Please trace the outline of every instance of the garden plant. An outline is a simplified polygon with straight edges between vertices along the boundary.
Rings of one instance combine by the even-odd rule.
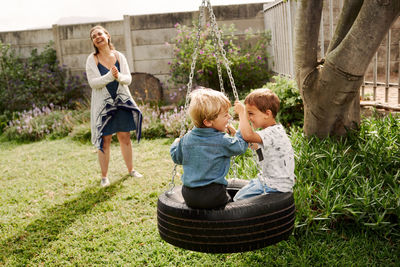
[[[383,118],[373,117],[364,119],[359,132],[351,132],[344,140],[305,138],[301,128],[294,127],[289,132],[295,150],[297,179],[294,191],[297,212],[294,233],[288,240],[263,249],[244,253],[218,255],[186,251],[166,243],[158,236],[156,212],[158,195],[169,189],[173,164],[169,156],[169,147],[174,138],[143,139],[140,144],[134,143],[134,157],[140,164],[137,169],[145,173],[145,180],[129,178],[125,173],[116,143],[112,147],[114,161],[110,170],[112,185],[105,189],[97,187],[97,159],[90,142],[77,142],[73,135],[52,140],[47,138],[37,142],[21,143],[14,141],[0,141],[1,198],[0,215],[0,262],[6,266],[47,264],[52,265],[120,265],[181,266],[206,265],[249,266],[270,264],[275,265],[384,265],[395,266],[399,259],[399,211],[400,119],[397,115]],[[238,175],[245,179],[253,178],[256,172],[254,163],[250,151],[236,160]]]
[[[283,108],[278,120],[286,126],[295,151],[296,183],[294,190],[296,209],[295,229],[289,239],[268,247],[244,253],[226,254],[211,254],[187,251],[164,242],[157,232],[157,197],[170,188],[173,163],[169,154],[169,148],[175,137],[179,136],[182,121],[186,129],[191,129],[191,124],[181,107],[163,113],[157,106],[141,105],[144,116],[142,142],[133,144],[134,158],[144,178],[139,179],[128,176],[116,142],[112,143],[110,169],[111,186],[104,188],[99,187],[97,154],[90,142],[90,114],[87,102],[81,100],[72,106],[64,106],[54,100],[60,92],[44,91],[45,104],[40,102],[30,103],[21,110],[3,108],[3,126],[0,137],[0,266],[59,266],[63,265],[92,266],[286,266],[398,266],[400,259],[400,116],[395,114],[385,116],[375,113],[370,117],[363,118],[357,129],[348,131],[345,136],[320,139],[314,136],[304,136],[301,103],[296,85],[284,77],[274,77],[270,83],[264,80],[252,88],[267,86],[280,96]],[[253,179],[258,171],[249,149],[245,154],[235,158],[228,178],[237,177],[244,179]],[[48,52],[31,57],[46,58]],[[32,76],[39,75],[40,69],[32,70]],[[20,83],[16,91],[22,92],[24,88]],[[74,103],[76,98],[72,97],[66,103]],[[13,76],[0,75],[3,79]]]
[[[67,108],[75,108],[77,104],[83,101],[87,95],[86,85],[86,81],[83,76],[71,76],[66,66],[60,66],[56,56],[56,51],[52,48],[53,44],[50,42],[40,54],[36,48],[32,50],[30,57],[24,59],[12,49],[9,44],[0,43],[0,133],[10,119],[19,119],[14,112],[23,112],[31,109],[40,108],[51,105]]]
[[[235,84],[237,88],[243,95],[251,89],[260,87],[266,83],[271,76],[268,66],[269,55],[266,49],[271,37],[269,32],[257,32],[251,29],[247,29],[241,38],[234,34],[237,30],[233,24],[228,27],[224,25],[220,31],[224,49],[227,53],[230,64],[232,75],[235,79]],[[178,23],[175,26],[178,35],[172,40],[171,44],[166,44],[173,47],[173,59],[170,63],[170,68],[171,80],[174,85],[180,87],[180,90],[186,91],[186,85],[188,81],[192,59],[192,55],[195,49],[197,33],[197,22],[193,22],[192,28]],[[199,54],[197,58],[193,84],[220,90],[220,84],[218,76],[216,55],[222,60],[222,56],[218,52],[216,48],[216,44],[211,35],[211,26],[207,23],[201,31],[198,45],[199,49]],[[232,94],[232,90],[225,66],[221,63],[221,69],[224,87],[228,94]]]

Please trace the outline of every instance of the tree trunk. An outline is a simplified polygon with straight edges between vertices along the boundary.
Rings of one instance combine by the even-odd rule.
[[[363,77],[371,60],[389,29],[400,13],[400,0],[345,0],[343,7],[335,32],[324,59],[317,61],[318,39],[323,0],[300,0],[296,19],[295,32],[296,36],[295,51],[295,65],[296,79],[304,104],[304,131],[307,136],[314,135],[321,137],[332,135],[344,135],[348,129],[356,128],[360,121],[359,89],[363,81]]]

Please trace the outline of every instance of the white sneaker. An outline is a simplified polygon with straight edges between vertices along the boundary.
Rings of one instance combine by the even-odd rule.
[[[138,172],[139,171],[134,170],[130,172],[130,176],[140,178],[144,176]]]
[[[106,187],[110,185],[109,179],[106,177],[105,177],[101,179],[101,187]]]

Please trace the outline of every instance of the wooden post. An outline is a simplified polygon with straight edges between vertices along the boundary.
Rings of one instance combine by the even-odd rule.
[[[131,72],[135,72],[134,63],[134,59],[132,43],[131,28],[130,20],[130,16],[128,15],[124,15],[123,18],[124,18],[123,22],[124,30],[124,38],[125,42],[126,54],[127,59],[129,68]]]
[[[289,45],[289,73],[291,78],[293,78],[295,77],[294,72],[294,66],[293,43],[293,31],[292,16],[291,5],[291,1],[288,1],[287,4],[287,10],[288,8],[287,16],[288,22],[287,20],[288,28],[288,33],[289,41],[288,39]]]
[[[61,40],[60,36],[59,27],[57,24],[53,24],[52,27],[54,43],[54,47],[56,51],[56,55],[59,62],[59,65],[63,65],[63,59],[61,45]]]
[[[378,53],[376,52],[373,61],[374,59],[373,70],[373,101],[376,101],[377,82],[377,67]]]
[[[390,51],[391,35],[391,31],[390,29],[387,35],[386,52],[386,70],[385,89],[385,103],[388,103],[389,88],[390,76]]]

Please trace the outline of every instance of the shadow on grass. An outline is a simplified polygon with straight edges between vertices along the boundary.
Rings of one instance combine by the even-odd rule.
[[[0,244],[0,264],[5,263],[7,258],[13,257],[16,264],[20,265],[24,265],[28,264],[30,259],[40,254],[41,250],[45,248],[49,243],[57,240],[60,233],[61,233],[81,215],[89,212],[95,205],[108,200],[115,195],[115,192],[120,188],[119,185],[129,177],[125,176],[106,188],[102,188],[91,186],[80,193],[76,198],[58,205],[45,211],[43,216],[29,224],[26,228],[16,235],[9,238]]]

